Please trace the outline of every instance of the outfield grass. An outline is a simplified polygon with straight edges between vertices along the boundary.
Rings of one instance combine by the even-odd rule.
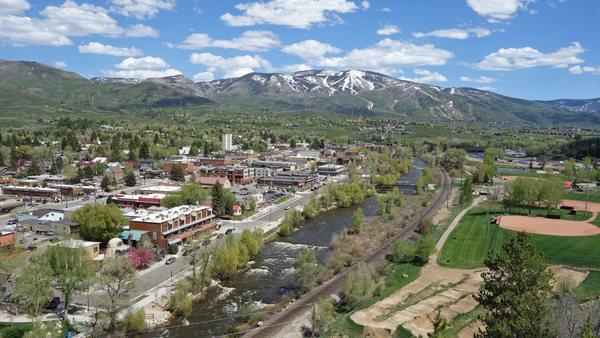
[[[587,278],[575,289],[575,294],[582,300],[586,300],[595,299],[600,297],[600,271],[591,271]]]
[[[485,207],[476,207],[466,214],[451,234],[441,251],[437,261],[439,265],[455,268],[476,268],[484,266],[484,261],[489,251],[493,248],[499,250],[504,241],[517,233],[490,223],[495,213],[486,214]],[[595,268],[600,268],[600,235],[580,237],[567,237],[532,234],[532,238],[537,248],[543,252],[545,260],[551,264],[559,264]]]
[[[563,194],[563,198],[565,199],[576,200],[585,201],[586,199],[586,194],[581,192],[569,191],[568,191]],[[600,194],[596,193],[589,193],[588,200],[590,202],[600,203]]]

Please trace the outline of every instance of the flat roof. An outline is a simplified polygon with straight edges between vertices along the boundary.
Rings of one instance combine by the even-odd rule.
[[[170,192],[176,192],[182,189],[181,188],[180,186],[160,185],[156,185],[154,186],[149,186],[140,188],[140,191],[151,191]]]
[[[148,215],[135,218],[131,221],[149,223],[163,223],[161,222],[172,220],[191,213],[191,212],[195,212],[210,209],[209,207],[197,205],[185,205],[167,209],[169,210],[153,213]]]
[[[86,241],[74,239],[69,239],[71,240],[67,240],[57,243],[57,244],[63,247],[74,248],[84,248],[99,245],[100,243],[101,242],[96,242]]]

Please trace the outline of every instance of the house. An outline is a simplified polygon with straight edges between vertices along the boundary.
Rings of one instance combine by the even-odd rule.
[[[119,162],[111,162],[107,164],[107,168],[104,173],[104,175],[109,177],[113,177],[118,180],[119,179],[123,178],[123,168]]]
[[[55,244],[66,248],[77,249],[82,248],[86,250],[90,256],[91,260],[98,260],[102,258],[100,254],[100,242],[95,242],[73,239],[69,239]]]
[[[233,216],[238,216],[242,215],[242,209],[240,205],[238,204],[234,204],[232,207],[233,212]]]
[[[56,222],[65,219],[65,215],[64,211],[55,209],[40,209],[34,210],[26,213],[22,213],[17,215],[17,223],[19,223],[32,220],[42,222]]]
[[[188,156],[190,153],[191,147],[189,146],[185,146],[179,149],[179,155],[181,155]]]
[[[229,188],[231,187],[231,183],[228,178],[222,177],[197,177],[197,182],[200,186],[209,188],[214,186],[215,184],[219,183],[225,188]]]
[[[151,240],[155,242],[158,247],[165,249],[170,245],[183,243],[189,238],[208,231],[218,228],[212,208],[196,205],[184,205],[164,211],[132,219],[130,222],[129,230],[137,230],[146,231],[150,233]]]

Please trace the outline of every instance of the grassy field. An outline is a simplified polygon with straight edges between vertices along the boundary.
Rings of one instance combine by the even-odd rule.
[[[491,223],[493,213],[486,215],[485,207],[478,207],[471,210],[461,221],[451,234],[441,251],[438,260],[439,265],[455,268],[475,268],[482,267],[488,252],[491,248],[500,249],[504,240],[513,236],[515,232],[503,229]],[[581,237],[567,237],[540,235],[531,235],[536,246],[542,251],[547,262],[551,264],[561,264],[594,268],[600,268],[600,235]]]
[[[564,193],[563,198],[565,199],[578,200],[585,201],[586,199],[586,194],[584,193],[572,191],[569,191]],[[588,197],[588,201],[591,202],[600,203],[600,194],[596,193],[590,193]]]
[[[580,299],[585,300],[595,299],[600,297],[600,271],[591,271],[587,278],[575,289],[575,293]]]

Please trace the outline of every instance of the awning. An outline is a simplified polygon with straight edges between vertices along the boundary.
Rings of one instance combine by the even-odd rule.
[[[177,239],[169,240],[168,243],[169,245],[176,244],[182,242],[181,238],[175,238]]]

